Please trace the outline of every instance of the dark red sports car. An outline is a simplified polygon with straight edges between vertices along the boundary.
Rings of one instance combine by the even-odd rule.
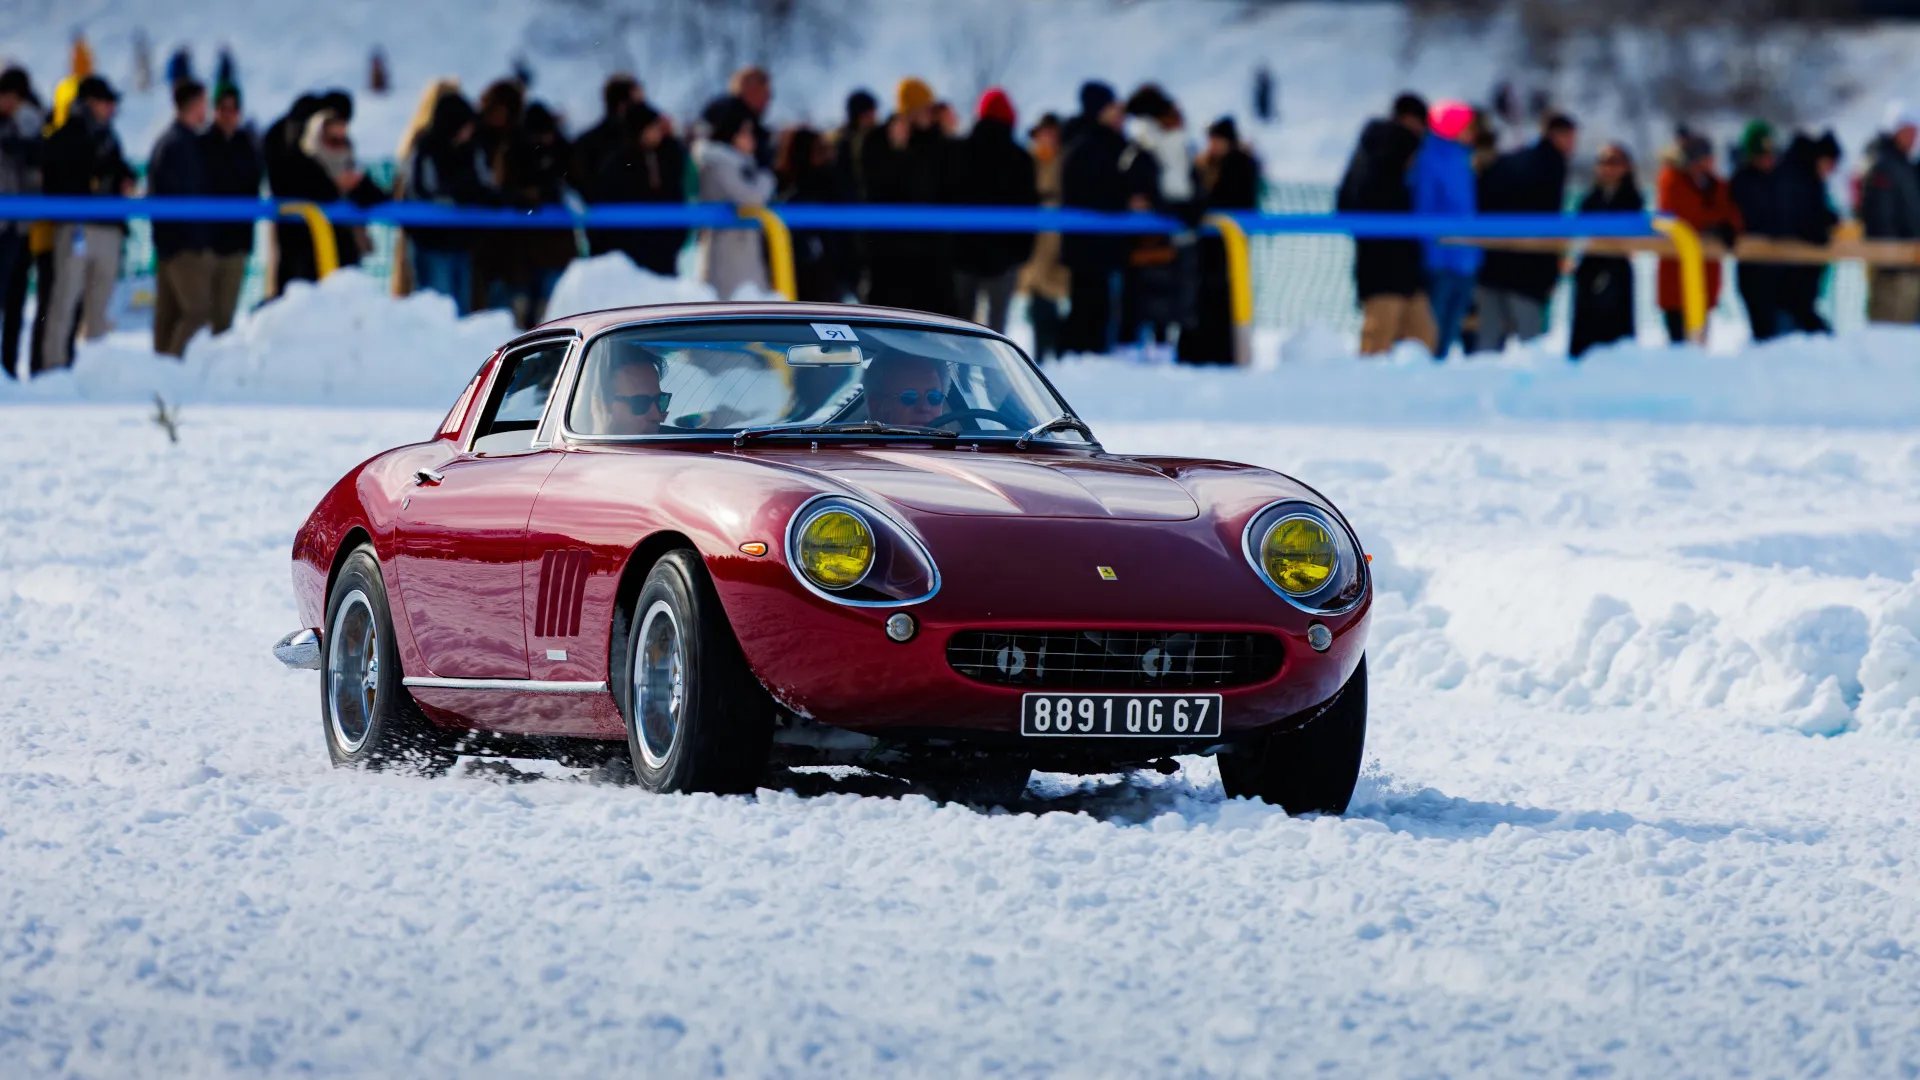
[[[832,305],[693,304],[594,312],[555,322],[516,338],[484,363],[431,439],[384,452],[347,473],[321,501],[294,540],[292,577],[304,627],[275,647],[284,663],[322,670],[321,711],[329,755],[339,765],[440,764],[497,738],[573,747],[582,760],[623,745],[641,785],[660,791],[747,791],[775,765],[848,764],[911,780],[1018,794],[1032,768],[1083,773],[1170,766],[1173,754],[1216,754],[1228,793],[1261,797],[1294,812],[1344,810],[1360,769],[1367,711],[1364,648],[1371,595],[1366,559],[1344,518],[1310,487],[1266,469],[1210,460],[1110,455],[1014,343],[970,323],[905,311]]]

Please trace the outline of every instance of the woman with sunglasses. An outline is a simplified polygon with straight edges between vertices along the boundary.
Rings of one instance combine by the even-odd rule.
[[[872,362],[861,377],[870,419],[880,423],[900,426],[923,427],[950,411],[946,397],[946,373],[944,364],[924,357],[896,353],[881,357]]]
[[[1577,359],[1594,346],[1634,337],[1635,332],[1633,271],[1629,260],[1623,257],[1589,255],[1582,258],[1573,278],[1573,309],[1569,356]],[[1644,209],[1644,198],[1634,178],[1632,161],[1624,147],[1614,142],[1603,147],[1596,161],[1594,184],[1578,206],[1581,213],[1636,212]]]

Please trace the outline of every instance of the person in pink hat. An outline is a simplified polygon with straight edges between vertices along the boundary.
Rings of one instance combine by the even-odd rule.
[[[1437,215],[1469,215],[1477,212],[1476,177],[1471,164],[1471,149],[1466,142],[1474,111],[1463,101],[1444,99],[1430,105],[1428,132],[1410,175],[1414,213]],[[1469,246],[1442,245],[1430,238],[1422,241],[1424,271],[1436,328],[1435,360],[1444,360],[1459,337],[1461,325],[1470,308],[1484,252]]]

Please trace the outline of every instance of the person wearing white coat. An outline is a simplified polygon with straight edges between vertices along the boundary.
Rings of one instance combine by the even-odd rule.
[[[733,108],[734,101],[727,98],[708,113],[709,136],[694,146],[700,201],[725,202],[741,206],[765,206],[777,189],[774,172],[758,164],[756,130],[745,108]],[[745,285],[763,293],[771,289],[762,238],[757,229],[703,230],[699,237],[700,279],[713,287],[721,300],[730,299]]]

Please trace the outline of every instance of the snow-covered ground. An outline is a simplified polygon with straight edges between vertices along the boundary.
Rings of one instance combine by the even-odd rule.
[[[1920,431],[1576,421],[1376,426],[1112,419],[1087,406],[1111,448],[1215,454],[1289,468],[1340,501],[1380,559],[1371,766],[1345,818],[1293,821],[1259,804],[1225,801],[1206,761],[1171,777],[1039,778],[1013,813],[936,805],[871,782],[812,778],[754,798],[660,797],[563,773],[529,781],[487,770],[439,780],[332,772],[321,749],[314,676],[281,671],[265,647],[295,622],[287,584],[288,536],[326,484],[364,455],[431,430],[438,412],[187,405],[177,447],[134,405],[0,406],[0,933],[0,1075],[984,1075],[1914,1075],[1920,1068],[1920,726],[1915,726],[1914,565],[1920,554]]]

